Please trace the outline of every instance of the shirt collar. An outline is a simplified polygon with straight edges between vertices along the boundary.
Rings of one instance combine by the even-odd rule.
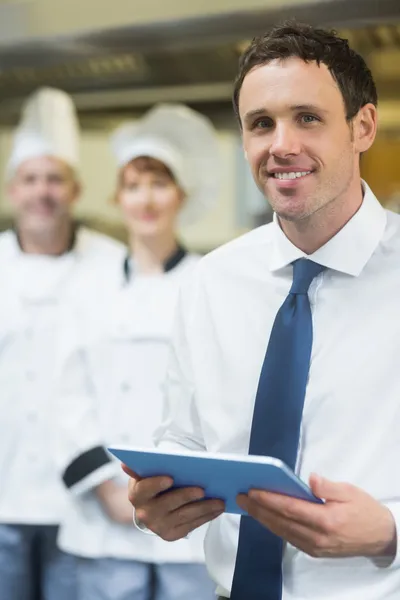
[[[274,213],[274,230],[272,250],[270,261],[270,270],[274,271],[284,268],[298,258],[308,258],[328,268],[354,276],[359,275],[377,247],[382,237],[386,224],[386,212],[374,195],[368,185],[362,181],[364,195],[362,204],[358,211],[338,233],[323,246],[311,255],[307,255],[291,243],[282,230]]]
[[[48,255],[55,258],[68,254],[77,250],[78,246],[78,231],[80,224],[74,221],[72,224],[70,238],[67,246],[64,251],[60,254],[56,255]],[[15,244],[16,251],[20,254],[25,254],[25,252],[21,245],[19,232],[17,227],[15,224],[12,230],[14,234]]]
[[[163,267],[164,272],[166,273],[172,270],[184,259],[187,254],[187,251],[182,245],[178,244],[177,248],[169,258],[164,262]],[[133,269],[133,262],[132,258],[129,253],[124,260],[123,266],[123,270],[124,278],[125,282],[129,282],[131,278]]]

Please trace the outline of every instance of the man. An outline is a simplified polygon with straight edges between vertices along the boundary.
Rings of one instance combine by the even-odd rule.
[[[278,457],[292,467],[326,503],[319,505],[255,489],[238,497],[238,503],[249,515],[241,519],[224,513],[220,500],[194,501],[204,496],[197,488],[166,491],[173,482],[167,477],[141,479],[132,473],[130,496],[138,521],[165,539],[173,540],[184,536],[200,525],[212,520],[205,544],[208,567],[221,596],[244,600],[396,600],[400,584],[399,556],[397,546],[400,515],[400,483],[396,476],[399,446],[400,382],[396,370],[400,331],[398,315],[400,243],[400,222],[398,216],[384,210],[360,176],[360,157],[374,142],[377,122],[377,96],[372,76],[362,58],[336,35],[307,26],[288,23],[253,41],[241,61],[233,99],[242,132],[244,149],[256,182],[275,210],[274,222],[237,239],[204,258],[182,294],[166,391],[166,419],[159,435],[161,448],[264,454]]]
[[[77,170],[79,138],[78,122],[71,99],[59,90],[41,89],[28,100],[15,136],[11,157],[7,168],[8,192],[15,214],[15,228],[0,235],[0,268],[2,282],[0,304],[0,383],[1,391],[0,474],[0,598],[16,600],[30,600],[33,591],[39,588],[43,600],[69,600],[75,598],[76,586],[73,559],[58,550],[56,544],[57,527],[63,515],[66,497],[61,478],[54,465],[52,440],[57,424],[51,416],[54,375],[61,343],[61,326],[69,309],[90,310],[90,304],[107,284],[108,273],[113,271],[124,255],[124,246],[108,237],[74,225],[71,212],[80,192]]]

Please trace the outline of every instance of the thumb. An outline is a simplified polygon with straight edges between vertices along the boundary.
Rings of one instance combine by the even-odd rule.
[[[138,475],[126,465],[122,463],[121,462],[121,467],[124,472],[132,478],[138,481],[142,478]]]
[[[346,502],[350,500],[352,487],[348,484],[344,483],[334,482],[314,473],[310,475],[309,482],[310,487],[315,496],[329,501]]]

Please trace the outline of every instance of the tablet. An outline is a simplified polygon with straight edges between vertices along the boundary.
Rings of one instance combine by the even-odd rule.
[[[215,498],[222,499],[225,503],[225,513],[244,514],[236,502],[236,496],[240,493],[247,493],[249,489],[254,488],[278,493],[317,503],[324,502],[313,494],[311,490],[288,466],[278,459],[262,456],[182,451],[163,451],[159,449],[149,449],[134,447],[112,446],[107,449],[117,458],[141,477],[164,476],[171,476],[174,481],[174,488],[193,486],[200,487],[204,490],[206,498]]]

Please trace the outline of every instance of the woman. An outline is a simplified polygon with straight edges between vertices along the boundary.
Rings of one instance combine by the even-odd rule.
[[[94,307],[91,322],[75,319],[75,327],[69,327],[58,395],[60,428],[57,432],[58,454],[64,473],[64,482],[71,491],[71,507],[62,524],[59,542],[62,549],[78,557],[79,600],[146,600],[150,597],[159,600],[210,600],[214,597],[214,588],[203,563],[203,529],[197,530],[190,538],[171,543],[140,531],[132,525],[132,513],[128,503],[125,476],[103,448],[110,444],[131,444],[151,447],[153,433],[160,423],[162,408],[162,384],[167,368],[168,347],[179,286],[198,260],[178,243],[176,231],[178,219],[187,221],[201,215],[215,201],[219,171],[217,144],[214,130],[207,119],[185,107],[161,105],[150,111],[139,123],[124,125],[113,134],[112,145],[119,167],[118,183],[115,198],[121,209],[128,232],[130,252],[121,266],[121,283]]]

